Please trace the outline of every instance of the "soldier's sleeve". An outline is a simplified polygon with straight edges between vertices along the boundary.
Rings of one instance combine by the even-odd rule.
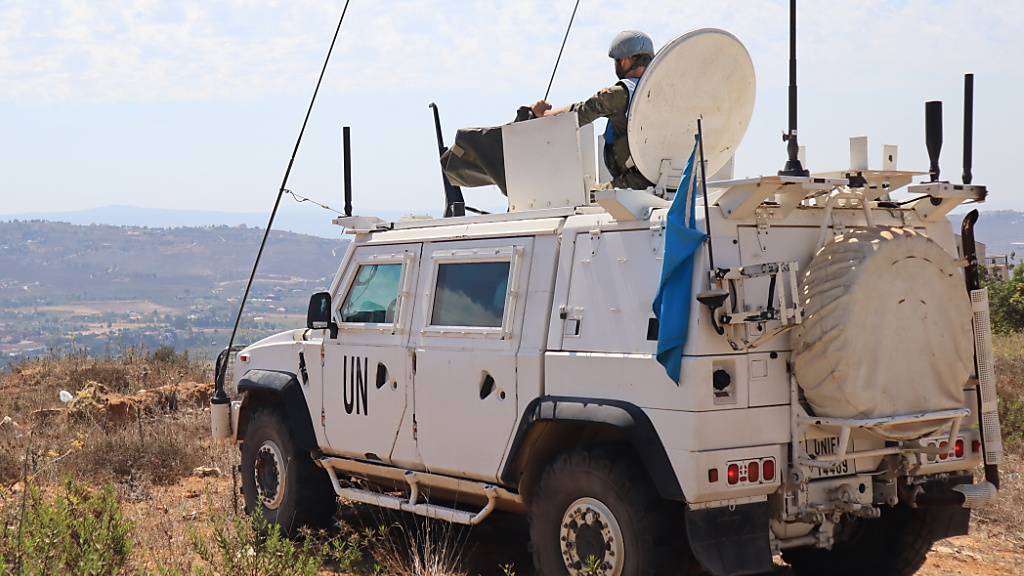
[[[626,113],[629,98],[627,89],[619,84],[598,92],[587,100],[572,105],[570,109],[577,112],[580,126],[588,124],[600,117],[606,117]]]

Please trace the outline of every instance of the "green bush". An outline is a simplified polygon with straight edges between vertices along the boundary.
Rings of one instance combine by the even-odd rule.
[[[1011,277],[1004,281],[996,280],[987,274],[983,274],[983,283],[989,290],[990,311],[993,331],[1002,333],[1006,333],[1024,330],[1024,265],[1016,267]]]
[[[163,345],[155,349],[149,356],[149,360],[157,362],[163,362],[171,364],[188,364],[189,361],[188,352],[178,353],[173,346]]]
[[[1018,450],[1024,446],[1024,399],[1013,398],[1011,399],[999,398],[999,412],[1004,444],[1012,451]]]
[[[124,573],[126,563],[132,550],[131,525],[122,515],[112,489],[93,490],[68,479],[60,493],[51,498],[45,498],[36,486],[30,485],[22,498],[10,498],[4,509],[5,523],[0,539],[0,574],[70,574],[90,576],[104,576]]]
[[[203,574],[273,575],[278,576],[316,576],[325,564],[331,564],[344,573],[361,572],[367,544],[374,536],[374,532],[352,533],[330,537],[323,533],[306,532],[297,541],[286,538],[277,525],[269,523],[258,513],[252,517],[215,515],[211,522],[211,530],[205,532],[193,531],[192,536],[193,549],[206,565],[197,571]]]

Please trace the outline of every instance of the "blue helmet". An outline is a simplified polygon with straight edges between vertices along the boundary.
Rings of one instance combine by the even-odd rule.
[[[654,56],[654,47],[652,39],[646,34],[642,32],[633,30],[627,30],[619,33],[613,40],[609,49],[609,57],[617,60],[623,58],[642,54]]]

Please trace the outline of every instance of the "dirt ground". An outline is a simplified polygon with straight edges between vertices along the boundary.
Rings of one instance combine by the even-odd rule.
[[[126,506],[127,515],[140,529],[139,539],[147,545],[146,561],[141,568],[150,571],[169,564],[188,571],[194,561],[183,557],[181,551],[189,549],[189,532],[207,523],[212,515],[232,509],[233,479],[225,475],[218,477],[189,477],[172,486],[153,492]],[[1020,576],[1024,571],[1024,525],[1009,525],[983,512],[974,516],[970,535],[937,542],[919,576]],[[503,515],[475,529],[456,529],[447,536],[454,540],[461,552],[461,567],[468,574],[483,576],[504,576],[508,573],[524,576],[533,576],[527,544],[528,530],[522,519]],[[1003,506],[1024,500],[1024,468],[1020,458],[1013,458],[1004,471]],[[381,519],[379,512],[362,507],[350,507],[341,512],[342,521],[360,525],[395,521],[395,518]],[[786,576],[791,572],[778,560],[780,566],[773,576]],[[341,573],[325,570],[323,574],[341,576]]]
[[[131,574],[188,574],[209,570],[196,553],[195,538],[210,532],[219,520],[235,517],[242,505],[233,469],[238,463],[237,447],[212,441],[208,432],[208,392],[205,370],[184,359],[143,357],[101,361],[74,357],[26,364],[0,374],[0,504],[17,501],[27,469],[34,485],[54,488],[69,474],[92,485],[113,485],[122,512],[132,524],[135,550],[125,570]],[[994,506],[974,513],[970,535],[937,542],[920,574],[924,576],[1013,576],[1024,574],[1024,453],[1019,436],[1022,427],[1013,425],[1014,434],[1002,472],[1001,498]],[[443,576],[532,576],[527,527],[523,518],[497,514],[478,528],[448,527],[427,536],[442,542],[453,570],[399,573]],[[346,538],[366,528],[396,527],[415,533],[424,528],[421,520],[405,515],[397,515],[362,506],[344,506],[336,532]],[[1024,351],[1015,345],[1012,355],[1003,354],[1002,390],[1024,398]],[[355,576],[335,569],[328,563],[321,574]],[[781,560],[773,576],[790,574]],[[67,389],[73,399],[65,403],[58,398]],[[1004,425],[1020,415],[1006,411]]]

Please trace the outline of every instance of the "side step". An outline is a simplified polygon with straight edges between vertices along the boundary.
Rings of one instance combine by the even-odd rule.
[[[323,459],[318,462],[327,472],[337,495],[347,500],[399,511],[411,513],[429,518],[460,524],[474,526],[484,521],[495,509],[501,489],[489,484],[479,484],[474,491],[487,497],[487,502],[481,510],[475,513],[450,507],[420,502],[420,476],[412,470],[402,473],[402,478],[409,487],[409,498],[404,498],[364,489],[342,487],[335,465],[342,461],[335,459]],[[392,474],[399,471],[392,469]]]

